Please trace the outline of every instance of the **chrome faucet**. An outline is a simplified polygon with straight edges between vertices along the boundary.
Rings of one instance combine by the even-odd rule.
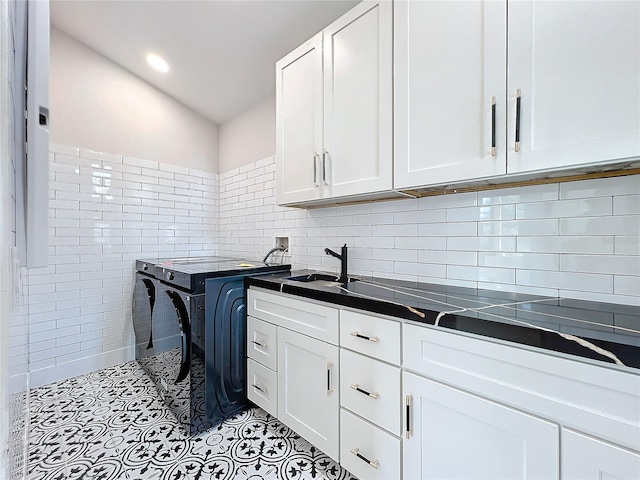
[[[341,254],[338,254],[334,251],[328,248],[324,250],[325,254],[330,255],[340,260],[341,260],[341,272],[340,277],[338,281],[344,284],[348,283],[347,264],[347,244],[343,244],[345,245],[341,247]]]

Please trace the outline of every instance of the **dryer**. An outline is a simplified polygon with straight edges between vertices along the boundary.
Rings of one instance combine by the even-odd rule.
[[[290,265],[270,264],[247,260],[235,260],[219,257],[200,257],[173,259],[141,260],[136,261],[136,279],[133,295],[133,322],[136,341],[136,359],[152,380],[165,404],[172,410],[180,424],[191,434],[202,431],[246,407],[246,369],[245,365],[246,319],[244,288],[244,277],[290,270]]]

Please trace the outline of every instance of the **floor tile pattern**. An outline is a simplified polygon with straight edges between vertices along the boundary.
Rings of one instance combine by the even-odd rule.
[[[155,386],[135,361],[31,390],[31,417],[28,467],[30,480],[65,480],[70,479],[105,480],[180,480],[281,479],[356,480],[350,474],[291,430],[259,408],[252,408],[231,417],[213,428],[195,435],[189,435],[179,425],[174,415],[160,400]]]

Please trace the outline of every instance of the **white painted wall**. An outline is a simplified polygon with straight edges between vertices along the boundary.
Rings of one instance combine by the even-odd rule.
[[[275,155],[275,95],[272,95],[220,127],[220,153],[219,172],[223,172],[252,163],[259,159]]]
[[[77,146],[104,152],[115,152],[119,154],[213,172],[218,170],[218,126],[136,77],[59,30],[51,28],[50,96],[50,138],[53,143]]]

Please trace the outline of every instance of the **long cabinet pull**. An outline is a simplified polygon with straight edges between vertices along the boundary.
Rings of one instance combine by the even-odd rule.
[[[331,370],[333,366],[333,362],[327,362],[327,396],[331,396],[330,395],[333,391],[331,387]]]
[[[253,387],[263,393],[267,392],[266,391],[266,389],[264,389],[257,384],[253,383],[255,384],[252,384]]]
[[[358,384],[351,384],[350,387],[355,390],[374,399],[378,399],[379,395],[376,391],[372,393],[360,388]]]
[[[252,343],[259,346],[259,347],[266,348],[267,348],[267,344],[265,343],[260,343],[259,341],[255,340],[251,340],[251,344]]]
[[[412,395],[406,395],[406,438],[409,439],[412,434],[411,425],[410,413],[412,401]]]
[[[496,156],[497,153],[496,148],[496,97],[494,96],[491,100],[491,156]]]
[[[322,179],[323,185],[328,185],[328,183],[326,179],[326,163],[328,154],[329,153],[325,150],[322,155]]]
[[[515,152],[520,152],[520,134],[521,112],[521,89],[516,89],[516,102],[515,135]]]
[[[314,185],[318,187],[320,186],[318,179],[317,170],[317,165],[319,158],[319,154],[315,153],[313,157],[313,173]]]
[[[367,463],[371,466],[376,469],[378,469],[379,465],[379,461],[377,460],[372,461],[366,458],[366,457],[359,453],[359,448],[355,448],[351,450],[351,453],[355,455],[362,460]]]
[[[349,333],[352,336],[373,342],[378,342],[379,340],[378,336],[374,337],[368,336],[360,334],[358,331],[353,331]]]

